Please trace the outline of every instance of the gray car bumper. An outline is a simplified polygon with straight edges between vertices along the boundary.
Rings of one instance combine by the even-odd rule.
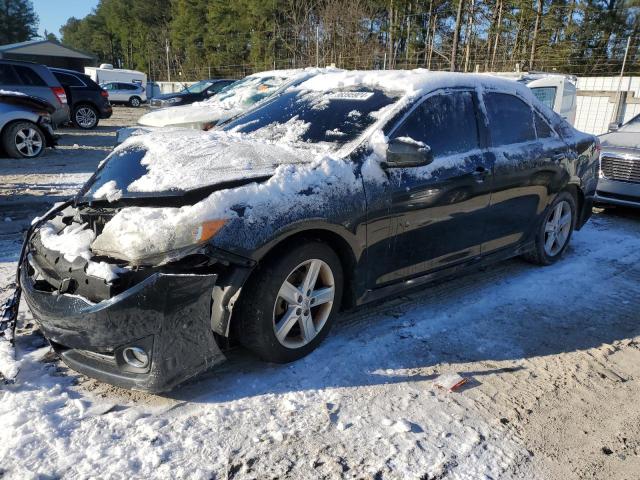
[[[601,177],[598,182],[596,194],[595,198],[595,202],[599,204],[608,204],[635,207],[640,208],[640,183],[617,181]]]

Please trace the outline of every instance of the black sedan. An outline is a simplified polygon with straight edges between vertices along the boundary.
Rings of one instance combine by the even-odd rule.
[[[216,94],[229,85],[235,82],[235,80],[221,79],[210,79],[203,80],[191,85],[176,93],[165,94],[152,98],[149,103],[151,108],[161,108],[182,105],[187,105],[199,101],[205,100]]]
[[[57,208],[40,220],[27,237],[19,277],[28,304],[44,334],[69,367],[116,385],[153,391],[164,391],[224,359],[224,347],[237,341],[267,361],[288,363],[311,353],[327,335],[337,312],[520,254],[537,265],[550,265],[562,257],[574,231],[580,229],[590,216],[598,175],[598,140],[579,132],[535,99],[527,88],[511,81],[472,75],[414,71],[333,72],[319,75],[291,88],[217,130],[207,132],[177,129],[133,137],[117,148],[72,201]]]

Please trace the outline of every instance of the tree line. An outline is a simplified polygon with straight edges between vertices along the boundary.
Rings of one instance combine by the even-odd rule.
[[[461,71],[488,71],[541,70],[586,75],[619,74],[629,38],[627,73],[640,74],[640,0],[100,0],[94,11],[84,18],[70,18],[61,30],[63,44],[92,53],[102,62],[145,71],[155,80],[192,80],[209,76],[240,77],[259,70],[333,64],[341,68],[424,68]]]

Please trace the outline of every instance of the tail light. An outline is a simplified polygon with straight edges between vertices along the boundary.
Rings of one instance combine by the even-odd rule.
[[[60,87],[52,87],[51,89],[58,100],[62,105],[67,104],[67,97],[64,88]]]
[[[108,92],[105,90],[101,90],[100,93],[101,96],[105,98],[108,98],[109,96]]]

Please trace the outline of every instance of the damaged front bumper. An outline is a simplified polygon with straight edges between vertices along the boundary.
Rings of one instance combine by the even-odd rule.
[[[93,303],[82,297],[39,289],[38,282],[29,274],[29,268],[21,268],[21,282],[24,297],[43,333],[50,341],[52,346],[70,368],[94,378],[120,387],[155,392],[166,391],[194,375],[223,361],[225,357],[216,342],[211,326],[211,312],[212,292],[218,278],[217,274],[188,274],[154,273],[135,285],[109,299]]]

